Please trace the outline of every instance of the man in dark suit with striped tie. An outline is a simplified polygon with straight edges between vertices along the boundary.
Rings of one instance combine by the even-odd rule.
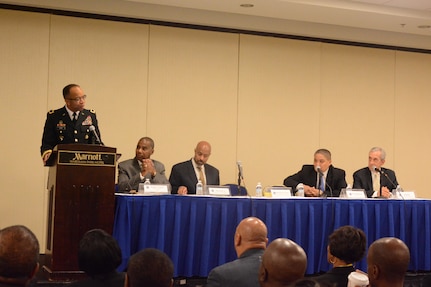
[[[176,164],[172,167],[172,169],[169,180],[172,187],[171,194],[196,194],[196,185],[199,179],[204,185],[220,185],[219,173],[218,169],[206,163],[211,155],[211,145],[205,141],[200,141],[197,145],[194,151],[194,157],[187,161]]]

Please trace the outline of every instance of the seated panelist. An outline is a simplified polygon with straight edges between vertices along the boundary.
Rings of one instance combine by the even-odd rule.
[[[142,137],[138,142],[136,147],[135,156],[133,159],[126,160],[118,164],[118,190],[121,192],[134,190],[138,190],[139,184],[144,182],[148,178],[152,184],[170,184],[165,175],[165,168],[163,163],[150,158],[154,151],[154,140],[148,137]]]
[[[211,165],[207,164],[207,162],[211,154],[211,145],[205,141],[200,141],[197,145],[194,151],[194,157],[187,161],[176,164],[172,167],[172,169],[169,180],[172,187],[171,194],[196,194],[196,185],[200,179],[204,186],[206,185],[220,185],[219,170]]]
[[[381,147],[374,147],[369,151],[368,162],[368,167],[363,168],[356,171],[353,175],[354,182],[353,184],[353,188],[364,189],[368,197],[381,197],[388,198],[392,196],[391,190],[396,188],[398,184],[394,170],[386,169],[381,166],[385,163],[386,153]]]
[[[314,154],[314,161],[313,165],[303,165],[302,169],[295,174],[287,177],[284,181],[284,185],[293,189],[291,190],[298,191],[298,185],[303,184],[305,197],[323,197],[328,196],[337,197],[340,195],[341,189],[345,188],[347,185],[345,178],[345,171],[341,169],[332,166],[331,155],[330,151],[326,149],[318,149]]]

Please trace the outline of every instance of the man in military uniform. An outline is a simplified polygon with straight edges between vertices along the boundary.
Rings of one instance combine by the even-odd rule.
[[[58,144],[80,143],[83,144],[103,144],[100,140],[100,133],[96,116],[95,111],[84,109],[85,105],[86,96],[79,85],[73,84],[69,84],[63,88],[63,95],[65,102],[65,106],[59,109],[49,111],[46,120],[42,139],[41,154],[44,165],[45,165],[52,152],[53,148]]]

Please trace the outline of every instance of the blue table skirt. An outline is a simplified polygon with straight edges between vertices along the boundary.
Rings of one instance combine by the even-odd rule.
[[[169,255],[175,265],[175,276],[183,276],[187,277],[198,276],[206,277],[212,268],[237,258],[233,244],[233,238],[237,224],[245,217],[255,216],[266,222],[269,241],[279,237],[290,238],[302,246],[307,254],[308,259],[307,274],[313,274],[331,269],[326,257],[327,238],[332,231],[343,225],[352,225],[362,229],[367,234],[367,246],[378,238],[390,236],[401,238],[409,247],[411,254],[410,271],[431,271],[431,224],[430,212],[431,200],[390,200],[370,199],[364,200],[328,199],[315,199],[295,198],[291,199],[237,198],[223,198],[171,195],[159,196],[116,195],[116,210],[113,235],[118,241],[123,254],[123,262],[118,270],[125,270],[129,256],[142,249],[150,247],[160,249]],[[355,265],[366,272],[366,257]]]

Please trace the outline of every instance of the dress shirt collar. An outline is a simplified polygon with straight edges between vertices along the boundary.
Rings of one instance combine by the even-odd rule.
[[[65,105],[65,107],[70,119],[73,120],[73,114],[74,112],[72,111]],[[78,118],[80,111],[75,112],[76,114],[77,118]]]

